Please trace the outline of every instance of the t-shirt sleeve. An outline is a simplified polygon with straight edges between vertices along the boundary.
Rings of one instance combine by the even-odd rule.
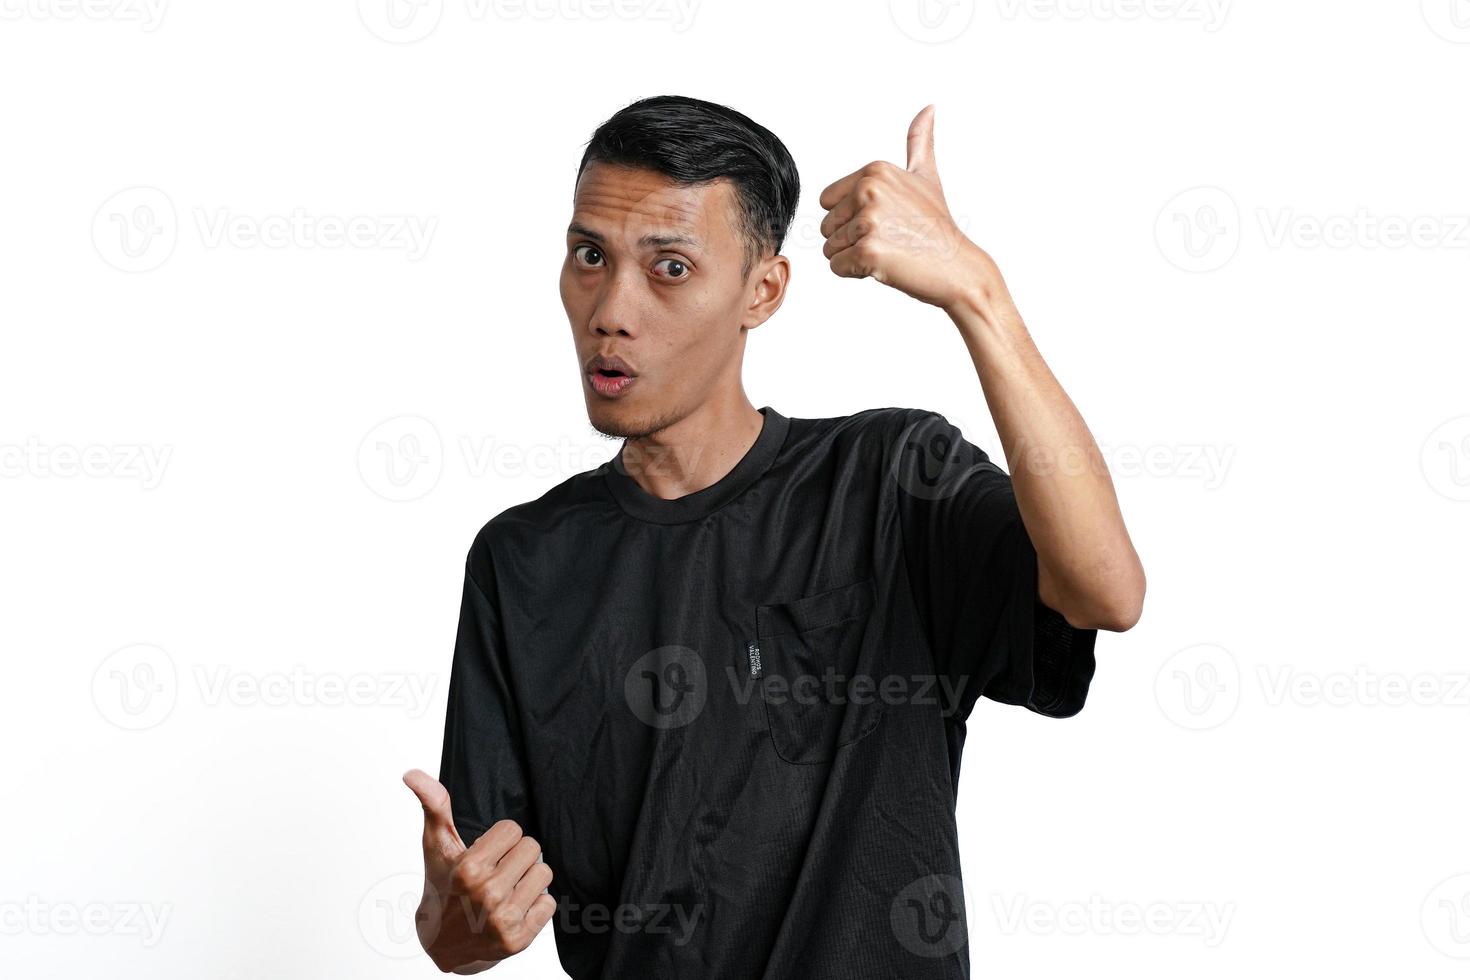
[[[954,692],[954,718],[963,722],[980,696],[1054,717],[1069,717],[1082,709],[1094,671],[1096,630],[1075,628],[1037,597],[1037,555],[1019,514],[1011,478],[940,414],[914,411],[905,424],[895,446],[894,474],[907,573],[940,678]]]
[[[481,584],[473,568],[478,563],[481,577],[492,577],[488,563],[467,562],[450,680],[439,778],[450,794],[455,825],[467,846],[498,820],[510,818],[520,824],[524,833],[537,834],[519,716],[508,666],[500,616],[492,596],[491,583]]]

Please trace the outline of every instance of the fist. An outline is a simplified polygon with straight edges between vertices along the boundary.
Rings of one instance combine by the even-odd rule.
[[[946,204],[935,161],[933,142],[934,106],[922,109],[908,128],[906,168],[877,160],[825,187],[818,202],[828,212],[819,228],[825,240],[823,251],[834,273],[843,277],[875,279],[922,301],[949,310],[995,268],[988,255],[961,233]]]
[[[423,849],[425,868],[425,889],[416,917],[416,928],[422,946],[441,972],[483,969],[525,949],[556,913],[556,900],[545,891],[554,876],[548,866],[540,861],[541,847],[512,820],[500,820],[467,849],[454,826],[449,793],[438,781],[418,770],[411,770],[402,778],[417,797],[424,811]]]

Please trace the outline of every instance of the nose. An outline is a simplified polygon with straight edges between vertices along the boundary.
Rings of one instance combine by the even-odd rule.
[[[637,284],[622,276],[613,275],[606,277],[589,321],[589,330],[598,337],[619,337],[632,338],[637,335],[636,326],[638,309]]]

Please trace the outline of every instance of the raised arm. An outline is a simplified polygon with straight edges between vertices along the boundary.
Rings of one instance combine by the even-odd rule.
[[[1037,553],[1038,597],[1074,626],[1119,631],[1129,629],[1140,617],[1145,587],[1143,568],[1128,534],[1105,461],[1083,419],[1046,364],[1024,325],[994,260],[961,232],[949,212],[935,163],[933,143],[934,107],[921,110],[909,128],[907,167],[875,161],[833,183],[822,192],[824,250],[834,273],[844,277],[872,278],[947,312],[971,355],[1010,470],[1021,517]]]

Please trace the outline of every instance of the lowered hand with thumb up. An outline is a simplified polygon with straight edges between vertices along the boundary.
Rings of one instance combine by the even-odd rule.
[[[416,928],[422,946],[441,971],[465,974],[479,972],[527,948],[556,913],[556,900],[545,891],[554,877],[550,868],[540,861],[541,846],[513,820],[500,820],[467,848],[454,825],[449,792],[436,780],[416,768],[402,777],[424,808],[423,850],[425,869],[424,893],[416,916]]]

